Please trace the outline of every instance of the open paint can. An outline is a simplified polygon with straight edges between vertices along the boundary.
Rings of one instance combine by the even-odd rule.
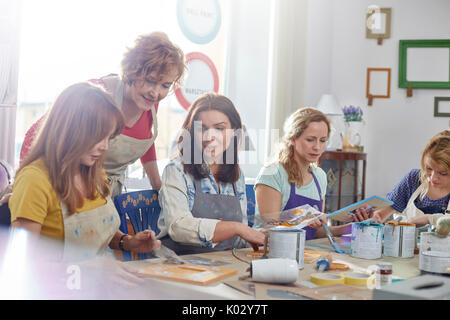
[[[422,232],[421,235],[420,248],[419,265],[419,269],[426,272],[443,274],[446,273],[446,269],[450,267],[450,236],[442,237],[438,236],[433,232]]]
[[[415,224],[408,223],[394,222],[388,222],[384,227],[384,247],[383,252],[385,256],[405,258],[409,258],[414,257],[414,250],[416,243],[416,228]]]
[[[382,244],[383,228],[383,224],[362,222],[358,223],[352,223],[351,251],[351,256],[359,258],[372,259],[376,259],[381,258],[382,254]]]
[[[304,265],[304,249],[305,245],[306,233],[303,229],[298,229],[290,227],[276,227],[269,230],[270,234],[269,243],[269,258],[282,258],[291,259],[297,261],[298,267],[299,269],[303,269]]]

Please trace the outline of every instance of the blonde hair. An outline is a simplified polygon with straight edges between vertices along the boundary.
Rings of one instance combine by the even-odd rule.
[[[286,119],[283,129],[284,133],[280,143],[280,149],[278,153],[278,161],[285,169],[288,175],[288,179],[289,183],[295,183],[300,186],[303,185],[303,178],[297,163],[294,157],[294,147],[291,143],[292,139],[296,139],[300,137],[307,128],[311,122],[325,122],[327,126],[328,130],[327,136],[329,137],[330,131],[330,123],[327,117],[317,109],[306,107],[297,110]],[[314,167],[317,164],[310,164]]]
[[[421,183],[427,185],[428,179],[426,171],[425,160],[427,156],[429,157],[440,166],[444,168],[448,173],[450,170],[450,130],[444,130],[433,136],[427,144],[422,154],[421,163],[420,179]],[[421,192],[420,198],[423,199],[429,189],[427,188]]]
[[[105,178],[103,164],[106,153],[90,168],[81,164],[81,157],[114,130],[113,136],[120,134],[124,125],[123,115],[105,90],[87,82],[72,85],[65,89],[57,98],[47,114],[29,154],[22,162],[18,172],[35,160],[42,158],[48,168],[51,184],[68,208],[69,214],[74,213],[76,208],[82,207],[83,201],[83,196],[75,187],[74,179],[76,172],[81,171],[81,177],[86,186],[89,199],[95,199],[99,194],[105,198],[110,193],[108,183]]]
[[[174,82],[174,87],[179,86],[186,67],[184,53],[180,48],[171,42],[166,34],[161,32],[154,32],[149,34],[139,36],[135,41],[135,46],[127,50],[121,62],[122,78],[124,82],[130,85],[137,80],[145,80],[151,73],[155,71],[159,74],[165,74],[173,68],[177,68],[178,75]]]

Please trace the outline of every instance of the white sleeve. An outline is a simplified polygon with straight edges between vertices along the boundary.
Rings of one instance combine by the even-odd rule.
[[[164,170],[162,177],[162,185],[159,194],[159,199],[161,207],[161,216],[159,222],[159,226],[162,235],[158,237],[160,238],[167,233],[174,241],[185,243],[198,244],[208,247],[216,245],[212,241],[216,225],[220,221],[214,219],[194,218],[189,208],[188,189],[186,178],[183,172],[177,166],[169,164]]]

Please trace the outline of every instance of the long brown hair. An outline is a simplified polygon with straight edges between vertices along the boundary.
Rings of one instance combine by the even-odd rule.
[[[302,175],[294,158],[294,147],[290,140],[299,138],[311,122],[325,122],[328,129],[328,137],[330,133],[330,123],[327,117],[317,109],[306,107],[297,110],[287,118],[284,124],[284,135],[282,138],[280,150],[278,154],[278,160],[284,167],[288,175],[288,179],[289,183],[295,183],[300,186],[304,185]]]
[[[238,162],[238,151],[242,127],[242,124],[240,116],[233,104],[231,100],[224,96],[214,93],[206,93],[197,98],[191,106],[182,126],[182,132],[178,138],[177,144],[180,151],[180,156],[187,161],[183,161],[184,172],[190,174],[197,180],[207,177],[208,173],[205,169],[205,164],[202,156],[201,163],[196,163],[195,154],[203,154],[195,142],[194,122],[198,120],[199,114],[204,111],[215,110],[221,112],[227,116],[230,122],[231,126],[235,131],[233,138],[228,147],[223,154],[223,161],[220,165],[216,178],[220,181],[225,182],[236,182],[239,178],[240,174],[240,170]],[[189,148],[190,155],[186,160],[185,148]],[[182,134],[187,133],[190,137],[190,141],[182,141],[187,137]]]
[[[120,134],[124,125],[122,113],[115,105],[110,96],[101,88],[86,82],[72,85],[65,89],[57,98],[46,116],[29,154],[22,162],[18,172],[35,160],[42,158],[48,168],[51,184],[67,207],[70,214],[83,205],[83,195],[75,187],[74,178],[77,172],[81,171],[81,177],[86,186],[89,199],[95,199],[99,194],[105,198],[110,193],[108,184],[104,176],[103,164],[106,153],[91,167],[83,166],[80,161],[81,157],[94,147],[97,143],[109,135],[114,127],[114,136]]]

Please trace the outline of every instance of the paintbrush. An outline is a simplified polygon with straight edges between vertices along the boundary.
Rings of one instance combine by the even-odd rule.
[[[185,263],[183,259],[182,259],[172,250],[162,245],[161,245],[160,249],[152,252],[159,258],[165,259],[165,261],[170,263],[177,264],[181,264]]]
[[[331,245],[336,252],[339,253],[345,254],[346,252],[342,249],[340,248],[338,244],[334,241],[333,236],[330,231],[327,225],[321,220],[320,220],[322,225],[324,229],[328,239]]]

